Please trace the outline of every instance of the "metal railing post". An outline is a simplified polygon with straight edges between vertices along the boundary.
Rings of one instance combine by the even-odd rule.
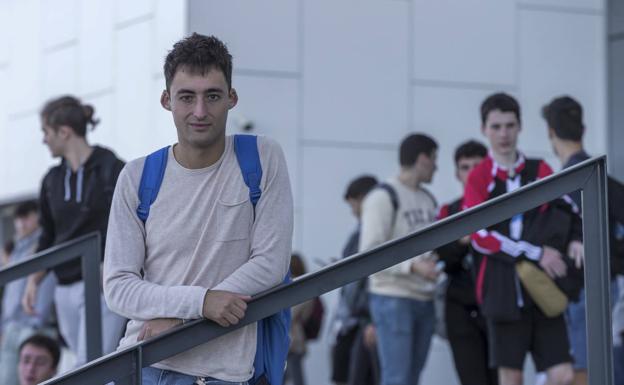
[[[610,288],[608,229],[607,192],[607,182],[606,163],[604,157],[597,162],[593,172],[585,183],[582,192],[582,203],[585,262],[585,276],[588,361],[588,377],[590,385],[613,385],[613,369]]]
[[[81,256],[85,301],[86,343],[86,348],[87,360],[90,361],[102,356],[102,329],[101,306],[101,276],[100,272],[101,258],[101,238],[98,233],[90,242],[84,245]]]

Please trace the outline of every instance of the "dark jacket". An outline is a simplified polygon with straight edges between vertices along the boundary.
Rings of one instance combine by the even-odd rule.
[[[613,279],[616,274],[624,274],[624,235],[622,231],[624,224],[624,186],[612,177],[608,177],[607,193],[608,191],[609,228],[610,232],[609,236],[611,257],[611,275]],[[591,158],[585,151],[581,151],[572,155],[562,168],[567,168]],[[579,210],[582,208],[581,201],[581,191],[575,191],[569,195],[577,206]]]
[[[541,247],[547,245],[566,255],[569,241],[582,239],[580,216],[573,212],[573,207],[562,199],[558,199],[492,226],[478,233],[473,234],[473,245],[475,249],[476,283],[476,296],[483,314],[488,318],[501,321],[510,321],[520,319],[520,307],[533,306],[533,302],[520,283],[515,270],[515,263],[521,260],[528,260],[536,264],[541,256]],[[491,157],[487,157],[482,163],[475,167],[469,176],[464,197],[465,206],[470,207],[506,193],[513,178],[522,186],[549,175],[553,172],[543,160],[520,158],[514,169],[515,177],[511,177],[507,171],[499,167]],[[521,230],[516,239],[512,233],[513,228]],[[573,288],[578,291],[576,283]]]
[[[95,145],[93,152],[83,165],[74,173],[65,160],[58,165],[50,169],[43,179],[40,196],[40,223],[43,231],[38,244],[37,251],[41,251],[50,247],[95,231],[99,231],[102,237],[102,257],[104,247],[109,215],[114,190],[117,178],[124,164],[112,151]],[[59,284],[66,285],[80,281],[82,276],[80,259],[76,259],[57,266],[53,269],[58,279]]]
[[[449,281],[446,293],[446,300],[458,303],[465,306],[476,306],[475,288],[472,256],[469,244],[463,244],[458,240],[439,247],[436,251],[440,258],[445,264],[444,272],[449,276]],[[442,206],[437,219],[442,219],[455,214],[461,211],[463,206],[463,199],[459,199],[449,204]]]

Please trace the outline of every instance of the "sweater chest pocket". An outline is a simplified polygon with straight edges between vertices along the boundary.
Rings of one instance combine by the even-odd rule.
[[[219,200],[216,205],[216,217],[215,240],[221,242],[228,242],[248,239],[250,235],[252,220],[252,212],[251,205],[248,200],[240,202],[230,203]]]

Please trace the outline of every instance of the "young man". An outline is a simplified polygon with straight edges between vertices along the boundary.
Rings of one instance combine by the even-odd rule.
[[[58,343],[52,338],[42,335],[33,335],[22,343],[19,349],[19,363],[18,367],[19,379],[19,385],[35,385],[50,379],[56,375],[58,365],[60,358],[60,349]]]
[[[371,323],[368,303],[367,278],[347,285],[342,288],[335,320],[336,340],[332,350],[332,381],[337,385],[355,384],[362,385],[376,385],[378,376],[377,365],[376,348],[374,344],[374,327]],[[344,199],[349,205],[354,216],[358,222],[357,227],[350,236],[343,252],[343,259],[357,253],[360,239],[360,223],[362,207],[362,203],[367,194],[377,186],[377,180],[374,176],[363,175],[350,182],[344,195]]]
[[[568,96],[562,96],[554,99],[542,109],[543,116],[548,126],[548,136],[554,152],[561,162],[562,168],[567,168],[590,158],[584,149],[582,140],[585,129],[583,122],[583,111],[581,105],[574,99]],[[575,377],[574,384],[579,385],[587,384],[587,350],[585,292],[582,288],[578,302],[569,304],[566,314],[568,329],[574,362]],[[620,258],[617,254],[619,250],[615,242],[617,228],[624,223],[624,206],[616,200],[624,198],[616,196],[615,187],[616,181],[609,178],[609,206],[611,237],[611,245],[610,250],[612,254],[611,265],[612,281],[612,303],[615,303],[617,287],[614,274],[623,272]],[[581,208],[581,195],[579,190],[569,195],[576,205]],[[614,364],[618,364],[617,360]]]
[[[41,283],[41,288],[35,302],[35,313],[30,315],[24,312],[21,305],[21,300],[26,286],[27,278],[19,279],[5,285],[2,303],[2,311],[0,335],[2,336],[0,346],[0,384],[7,385],[17,385],[17,375],[18,349],[23,341],[43,328],[50,325],[54,290],[56,283],[55,277],[49,273]],[[18,205],[14,213],[15,245],[13,250],[9,255],[9,263],[17,263],[31,256],[35,252],[41,231],[39,224],[38,204],[34,201],[28,201]]]
[[[487,321],[491,356],[491,366],[498,368],[500,385],[520,385],[523,381],[522,371],[526,353],[531,351],[537,371],[546,371],[549,384],[571,384],[573,375],[565,322],[562,315],[549,318],[537,307],[522,286],[515,269],[516,263],[523,260],[532,261],[553,278],[565,276],[567,267],[562,255],[567,246],[569,233],[576,244],[580,244],[580,217],[570,212],[560,212],[564,209],[551,202],[480,231],[472,235],[472,244],[475,250],[477,273],[476,290],[477,300]],[[489,96],[481,105],[482,132],[490,144],[490,155],[470,173],[465,189],[464,206],[469,208],[551,174],[552,170],[543,160],[526,158],[517,148],[518,137],[521,130],[519,105],[515,99],[507,94],[500,93]],[[547,222],[554,215],[558,218],[556,222]]]
[[[497,372],[489,367],[487,333],[485,321],[480,311],[474,294],[475,290],[473,257],[470,248],[470,237],[467,236],[456,241],[439,248],[437,252],[441,260],[445,262],[445,271],[449,278],[445,299],[445,319],[446,331],[453,355],[456,370],[462,385],[480,384],[485,385],[498,385]],[[455,152],[456,176],[464,188],[470,173],[487,155],[487,150],[484,145],[476,141],[471,140],[460,145]],[[442,219],[460,212],[464,205],[463,196],[449,204],[442,206],[437,219]]]
[[[435,324],[434,306],[432,299],[438,274],[435,257],[430,253],[425,253],[369,277],[370,307],[377,334],[377,344],[381,367],[381,385],[399,385],[416,384],[426,360]],[[363,203],[361,224],[360,251],[364,251],[390,240],[407,235],[433,222],[436,214],[436,200],[422,185],[431,182],[436,169],[437,143],[427,135],[413,134],[403,140],[400,147],[400,171],[397,177],[391,178],[383,185],[368,194]]]
[[[104,266],[104,292],[111,308],[130,319],[121,348],[180,324],[186,319],[207,318],[223,326],[235,325],[243,318],[251,296],[281,283],[289,267],[293,221],[293,205],[288,173],[282,151],[276,142],[262,137],[258,138],[258,149],[262,166],[261,197],[254,209],[250,199],[250,191],[243,179],[233,145],[233,137],[224,134],[228,111],[236,105],[239,96],[231,85],[232,58],[224,44],[216,38],[194,34],[176,43],[166,58],[164,68],[166,87],[161,96],[162,107],[171,112],[179,141],[167,150],[167,162],[161,187],[145,224],[137,215],[138,193],[145,157],[129,162],[120,175],[112,205]],[[244,384],[251,378],[256,347],[256,325],[250,325],[144,369],[143,384],[174,384],[208,380],[212,384]]]
[[[40,114],[45,143],[54,158],[61,158],[60,164],[51,168],[43,179],[40,196],[40,221],[42,232],[38,243],[37,252],[92,232],[100,232],[104,246],[111,202],[117,178],[124,164],[111,150],[90,145],[87,140],[87,130],[95,128],[99,120],[94,118],[95,109],[72,96],[63,96],[47,102]],[[56,312],[60,331],[69,348],[76,356],[76,366],[86,363],[86,320],[83,279],[80,259],[75,259],[52,268],[58,281],[54,294]],[[120,339],[126,320],[110,311],[102,297],[101,307],[102,317],[103,353],[107,354],[114,350]],[[41,280],[47,272],[38,272],[29,277],[22,304],[26,313],[33,314],[35,301]]]

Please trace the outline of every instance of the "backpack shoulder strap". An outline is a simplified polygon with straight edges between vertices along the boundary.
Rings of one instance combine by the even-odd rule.
[[[145,223],[149,215],[150,207],[156,199],[163,180],[167,162],[169,146],[163,148],[154,152],[146,157],[140,182],[138,194],[139,196],[139,205],[137,209],[137,216]]]
[[[249,196],[255,212],[255,208],[261,196],[261,190],[260,185],[262,177],[262,170],[257,143],[257,136],[253,135],[234,135],[234,148],[241,172],[245,183],[249,189]]]
[[[397,212],[399,207],[398,195],[394,187],[387,183],[379,183],[378,187],[386,191],[390,197],[393,208],[394,211]]]
[[[528,158],[525,161],[525,169],[523,173],[526,182],[522,184],[526,184],[537,180],[538,176],[539,167],[542,161],[542,160],[538,159]]]

